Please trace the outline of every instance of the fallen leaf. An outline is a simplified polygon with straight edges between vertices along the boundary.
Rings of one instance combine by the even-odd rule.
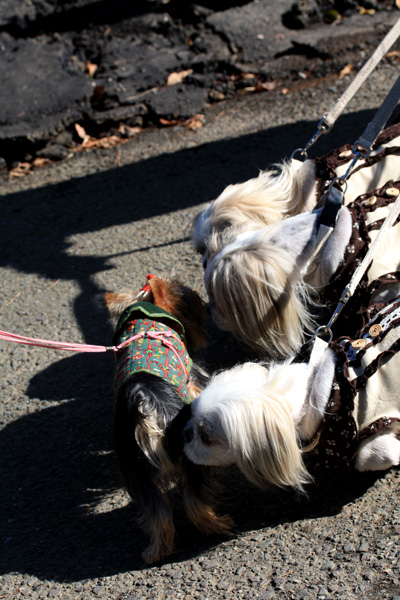
[[[386,58],[390,58],[395,59],[395,60],[400,58],[400,51],[395,50],[388,52],[385,56]],[[400,4],[400,0],[398,0],[399,2]]]
[[[87,136],[85,129],[80,125],[77,123],[75,123],[74,127],[79,137],[84,140]]]
[[[98,65],[95,64],[90,62],[91,61],[86,61],[85,65],[85,69],[87,73],[88,73],[90,77],[93,77],[98,68]]]
[[[10,173],[9,173],[11,177],[22,177],[24,176],[31,171],[31,164],[28,162],[22,162],[17,165],[17,166],[10,170]]]
[[[281,92],[283,96],[284,95],[287,95],[289,93],[289,89],[287,88],[283,88]]]
[[[260,82],[257,84],[256,91],[261,91],[265,90],[267,91],[271,91],[275,89],[277,85],[277,82],[275,81],[272,81],[268,82]]]
[[[193,73],[193,69],[190,69],[179,72],[174,72],[169,75],[167,79],[167,86],[171,86],[180,83],[188,76]]]
[[[397,8],[400,8],[400,0],[395,0],[395,4]]]
[[[176,120],[169,120],[162,118],[160,118],[159,121],[160,124],[166,126],[172,126],[177,125],[178,121]]]
[[[340,79],[344,78],[347,75],[353,72],[354,70],[354,65],[350,63],[349,63],[340,71],[339,76]]]
[[[89,138],[86,144],[85,143],[85,148],[104,148],[104,149],[112,147],[122,143],[127,140],[123,140],[118,136],[113,135],[99,139],[93,138]]]
[[[204,123],[204,115],[202,114],[197,114],[183,122],[183,125],[194,131],[202,127]]]
[[[132,127],[125,124],[121,124],[118,128],[118,133],[125,137],[131,138],[133,137],[142,131],[142,127]]]
[[[82,140],[82,146],[86,146],[86,145],[90,139],[90,136],[88,135],[83,127],[77,123],[76,122],[74,126],[78,135]]]
[[[32,165],[35,167],[43,167],[48,165],[51,164],[52,161],[48,158],[37,157],[33,160]]]
[[[364,7],[360,6],[359,9],[359,14],[364,15],[371,15],[371,16],[375,14],[376,10],[372,8],[370,9],[368,9]]]

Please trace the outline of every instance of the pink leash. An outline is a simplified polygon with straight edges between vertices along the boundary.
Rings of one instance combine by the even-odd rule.
[[[170,332],[163,333],[155,331],[142,332],[135,335],[116,346],[88,345],[89,344],[61,342],[36,338],[32,338],[15,334],[0,330],[0,340],[22,344],[42,347],[47,348],[74,352],[99,353],[109,351],[117,352],[135,340],[146,337],[150,339],[154,339],[159,341],[171,350],[176,356],[179,361],[182,368],[187,376],[187,370],[182,360],[173,344],[167,338],[172,338],[182,343],[181,340]]]
[[[120,348],[112,346],[110,347],[93,345],[89,345],[78,343],[61,342],[36,338],[32,338],[15,334],[0,330],[0,339],[5,341],[48,348],[77,352],[105,352],[109,350],[117,351]],[[129,340],[123,344],[127,343],[132,340]]]
[[[171,332],[165,332],[163,333],[155,331],[142,332],[128,339],[117,346],[113,346],[91,345],[79,343],[75,343],[61,342],[36,338],[32,338],[15,334],[0,330],[0,340],[22,344],[42,347],[47,348],[74,352],[95,353],[100,353],[110,351],[117,352],[135,340],[146,337],[150,339],[154,339],[159,341],[172,351],[176,356],[179,361],[181,366],[187,377],[187,370],[180,357],[176,349],[173,345],[166,337],[172,338],[181,343],[183,342]],[[148,283],[140,290],[146,292],[150,291],[150,287]],[[150,274],[146,276],[147,281],[157,277]]]

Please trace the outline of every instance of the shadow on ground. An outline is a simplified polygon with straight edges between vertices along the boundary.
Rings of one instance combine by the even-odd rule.
[[[53,405],[13,421],[0,433],[0,471],[4,479],[1,496],[5,548],[2,571],[28,573],[50,580],[71,581],[104,576],[145,567],[140,557],[146,541],[136,524],[136,513],[133,505],[113,504],[113,498],[120,485],[111,444],[112,413],[111,388],[112,357],[101,355],[78,356],[61,359],[32,379],[27,392],[30,397],[54,400]],[[107,256],[67,256],[65,251],[69,235],[110,227],[197,205],[219,194],[226,185],[255,176],[258,170],[280,159],[297,139],[303,145],[317,127],[315,122],[279,128],[157,157],[121,168],[18,194],[8,194],[3,200],[2,218],[3,222],[1,264],[25,273],[36,273],[51,278],[78,281],[82,291],[74,308],[86,343],[102,343],[112,335],[102,309],[95,300],[100,291],[91,279],[96,272],[110,267]],[[310,495],[310,501],[295,502],[292,494],[265,494],[253,488],[234,472],[235,501],[229,496],[230,473],[223,485],[230,511],[237,524],[236,533],[300,519],[335,514],[346,504],[365,492],[376,478],[365,475],[343,479],[343,486],[323,475]],[[370,117],[366,112],[343,117],[340,127],[318,145],[318,154],[356,138]],[[188,559],[222,540],[206,539],[189,528],[178,509],[179,552],[172,560]],[[204,358],[212,366],[226,366],[243,358],[243,350],[219,331]],[[222,358],[219,341],[231,349]]]

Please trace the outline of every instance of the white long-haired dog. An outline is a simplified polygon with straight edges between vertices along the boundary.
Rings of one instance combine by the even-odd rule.
[[[285,218],[313,209],[333,178],[340,177],[345,173],[354,156],[351,150],[353,145],[347,144],[321,157],[300,161],[293,158],[288,161],[284,160],[259,173],[258,177],[253,178],[247,181],[227,186],[220,195],[196,215],[192,223],[192,243],[197,252],[205,253],[211,236],[222,232],[231,227],[240,231],[257,229]],[[368,160],[349,177],[346,198],[349,203],[361,194],[382,186],[390,179],[400,177],[400,169],[396,164],[399,152],[399,126],[395,125],[389,128],[380,135]]]
[[[369,311],[365,326],[358,333],[359,339],[342,338],[331,345],[317,338],[308,363],[296,363],[289,361],[271,364],[270,368],[258,363],[246,363],[214,375],[208,385],[191,405],[192,417],[186,426],[184,452],[191,461],[198,464],[221,466],[236,464],[246,478],[260,488],[290,486],[302,493],[311,478],[303,459],[307,452],[314,453],[318,464],[326,466],[354,467],[358,471],[387,469],[400,463],[400,390],[398,384],[398,374],[400,367],[400,295],[394,301],[379,305]]]
[[[222,250],[214,252],[205,264],[204,278],[213,317],[219,327],[230,331],[247,345],[265,356],[287,358],[301,347],[306,335],[315,329],[315,317],[318,311],[316,301],[325,307],[336,302],[359,262],[376,236],[379,226],[399,193],[400,182],[390,182],[383,187],[371,193],[360,196],[355,202],[339,209],[336,223],[327,237],[320,238],[322,209],[318,209],[291,217],[258,230],[242,232],[222,244]],[[368,282],[399,269],[399,253],[393,249],[400,249],[400,222],[396,223],[388,233],[368,272]],[[220,247],[221,243],[216,240],[215,248]],[[212,235],[210,247],[214,244]]]
[[[315,165],[310,159],[303,162],[293,159],[275,165],[269,169],[260,172],[258,176],[247,181],[227,186],[219,196],[195,216],[192,226],[192,244],[198,252],[204,253],[207,242],[212,233],[221,232],[232,226],[249,229],[256,229],[268,224],[278,221],[288,215],[294,215],[314,208],[316,201],[316,184]]]

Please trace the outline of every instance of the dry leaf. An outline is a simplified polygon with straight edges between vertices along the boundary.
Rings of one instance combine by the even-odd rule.
[[[395,60],[396,62],[400,57],[400,51],[395,50],[388,52],[385,56],[386,58],[390,58]],[[399,2],[400,4],[400,0],[398,0]]]
[[[90,139],[90,136],[88,135],[83,127],[77,123],[75,123],[75,129],[78,135],[82,140],[82,146],[86,146],[86,145]]]
[[[400,8],[400,0],[395,0],[395,4],[397,8]]]
[[[351,64],[347,64],[340,72],[339,77],[341,79],[343,78],[354,71],[354,65],[350,63]]]
[[[289,93],[289,89],[287,88],[283,88],[281,92],[283,96],[284,95],[287,95]]]
[[[33,160],[32,165],[35,167],[43,167],[48,165],[51,164],[52,161],[48,158],[37,157]]]
[[[160,124],[166,126],[172,126],[177,125],[178,121],[176,120],[169,120],[161,118],[160,117],[159,122]]]
[[[204,115],[202,114],[197,114],[183,122],[183,125],[194,131],[202,127],[204,123]]]
[[[272,81],[268,82],[259,82],[256,88],[257,91],[261,91],[265,90],[267,91],[271,91],[275,89],[277,85],[277,82],[275,81]]]
[[[79,137],[84,140],[87,136],[85,129],[80,125],[77,123],[75,123],[74,127]]]
[[[90,62],[91,61],[86,61],[85,65],[85,69],[88,74],[92,77],[97,70],[98,69],[98,65],[95,64]]]
[[[364,7],[360,6],[359,9],[359,14],[364,15],[364,14],[368,15],[372,15],[371,16],[375,14],[376,10],[372,8],[370,9],[368,9]]]
[[[104,149],[108,148],[113,147],[124,142],[120,137],[115,135],[110,136],[98,139],[94,138],[90,138],[85,145],[85,148],[104,148]]]
[[[169,75],[167,81],[167,86],[171,86],[180,83],[188,76],[193,73],[193,69],[189,69],[184,71],[178,72],[174,72]]]
[[[133,137],[142,131],[142,127],[132,127],[125,124],[121,124],[118,128],[118,133],[123,136],[126,137],[131,138]]]
[[[17,165],[17,166],[10,170],[10,176],[15,177],[22,177],[24,176],[31,171],[31,164],[28,162],[22,162]]]

